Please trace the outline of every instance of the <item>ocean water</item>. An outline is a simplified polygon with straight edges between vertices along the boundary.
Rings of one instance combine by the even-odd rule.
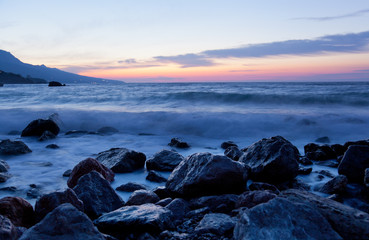
[[[50,88],[45,85],[6,85],[0,88],[0,139],[23,140],[34,152],[19,156],[0,156],[10,164],[10,173],[14,176],[4,183],[0,183],[0,188],[14,186],[17,191],[8,191],[0,190],[0,196],[21,196],[34,203],[35,199],[27,196],[31,184],[35,184],[41,193],[65,189],[67,178],[61,177],[64,171],[72,168],[81,160],[113,147],[124,147],[145,153],[148,158],[162,149],[171,149],[167,145],[172,137],[180,137],[192,146],[189,150],[176,150],[185,156],[197,152],[210,152],[216,154],[223,154],[220,144],[228,139],[234,141],[241,147],[245,147],[262,138],[281,135],[297,146],[302,154],[304,145],[324,136],[328,136],[332,143],[343,143],[350,140],[369,139],[369,83],[356,83],[179,83],[157,84],[82,85]],[[56,139],[40,143],[34,138],[21,138],[19,134],[8,134],[12,131],[21,132],[31,120],[45,118],[57,112],[61,131]],[[160,185],[145,180],[146,170],[133,173],[117,175],[113,187],[131,181],[143,183],[153,188]],[[90,134],[78,136],[65,135],[66,131],[75,130],[95,131],[104,126],[115,127],[120,133],[109,135]],[[59,145],[60,149],[46,149],[45,146],[52,143]],[[304,179],[310,184],[315,184],[313,176]],[[125,200],[130,194],[120,194]],[[329,169],[333,174],[337,174],[335,169]]]

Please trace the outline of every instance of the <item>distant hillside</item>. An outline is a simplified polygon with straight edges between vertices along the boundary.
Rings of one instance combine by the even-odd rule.
[[[67,72],[54,68],[49,68],[44,65],[33,65],[24,63],[15,57],[9,52],[4,51],[0,49],[0,69],[5,72],[9,72],[21,75],[25,78],[28,76],[35,78],[45,79],[47,81],[56,81],[64,83],[97,83],[101,84],[110,83],[114,83],[118,84],[123,82],[118,81],[96,78],[83,76]]]
[[[8,73],[0,70],[0,83],[3,84],[43,84],[41,83],[46,84],[47,82],[46,80],[38,78],[33,78],[29,76],[25,77],[20,76],[22,75],[12,73]]]

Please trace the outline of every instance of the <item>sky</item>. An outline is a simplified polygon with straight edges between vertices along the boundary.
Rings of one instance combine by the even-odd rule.
[[[369,81],[369,0],[315,0],[307,1],[285,0],[155,0],[107,0],[103,1],[91,0],[0,0],[0,49],[10,52],[24,62],[36,65],[44,65],[83,75],[129,82],[173,82],[236,81]]]

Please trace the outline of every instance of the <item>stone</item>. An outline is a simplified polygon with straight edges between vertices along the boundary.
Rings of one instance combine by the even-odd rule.
[[[186,142],[185,142],[178,138],[172,138],[170,143],[167,145],[174,147],[184,149],[190,148],[190,145]]]
[[[251,145],[245,153],[245,154],[238,160],[251,168],[250,177],[252,180],[270,183],[276,183],[290,180],[294,178],[298,175],[298,167],[299,152],[297,148],[281,136],[278,136],[266,139],[265,138]]]
[[[340,156],[344,155],[344,154],[347,149],[347,147],[346,149],[343,145],[339,144],[334,144],[330,146],[333,151],[335,152],[336,156]]]
[[[171,171],[175,169],[174,168],[178,166],[178,165],[184,158],[182,155],[174,151],[166,150],[162,150],[162,151],[155,153],[152,158],[148,159],[146,162],[146,168],[149,170],[167,171]]]
[[[17,229],[9,219],[1,215],[0,216],[0,239],[5,240],[16,240],[20,237],[19,236]]]
[[[224,155],[230,158],[235,161],[238,161],[239,159],[244,153],[235,146],[231,146],[229,147],[225,150]]]
[[[258,191],[254,191],[246,192],[240,195],[239,196],[236,203],[236,208],[246,207],[248,208],[252,208],[260,204],[265,203],[277,197],[277,195],[267,190],[256,190]]]
[[[250,191],[263,190],[268,190],[272,192],[277,195],[280,193],[279,189],[275,186],[271,184],[259,182],[254,182],[250,184],[248,188]]]
[[[97,130],[97,133],[104,135],[111,135],[119,132],[119,130],[116,130],[118,129],[112,127],[106,126],[107,127],[103,127]]]
[[[77,195],[79,199],[83,201],[85,214],[86,213],[92,220],[102,215],[103,213],[110,212],[124,205],[124,201],[119,197],[106,179],[99,173],[95,171],[93,171],[79,178],[77,185],[73,189]]]
[[[329,137],[325,136],[324,137],[320,137],[314,140],[316,141],[313,142],[322,143],[330,143],[330,141]]]
[[[308,175],[312,172],[312,168],[310,166],[309,168],[305,167],[300,167],[298,171],[298,174],[301,175]]]
[[[225,194],[221,195],[211,196],[206,196],[198,198],[191,199],[190,202],[190,207],[193,209],[197,209],[207,207],[213,212],[229,213],[230,212],[235,208],[236,203],[238,199],[238,195],[232,194]]]
[[[8,171],[10,168],[6,161],[2,160],[0,160],[0,172],[8,172]]]
[[[367,168],[365,169],[364,178],[364,183],[366,187],[369,187],[369,168]]]
[[[340,175],[330,180],[321,187],[319,191],[324,193],[331,194],[337,194],[344,193],[346,189],[347,181],[348,183],[347,177],[343,175]]]
[[[206,214],[195,229],[196,234],[212,233],[218,236],[220,236],[231,235],[236,223],[234,219],[227,215],[222,213],[209,213],[211,214]]]
[[[61,205],[65,203],[69,203],[71,204],[79,210],[83,212],[84,210],[83,202],[79,199],[73,190],[69,188],[62,192],[54,192],[47,194],[44,195],[36,201],[35,208],[36,221],[38,222],[44,218],[48,213],[53,211],[56,208]]]
[[[349,141],[347,142],[343,145],[346,150],[351,146],[355,145],[368,146],[369,146],[369,141],[367,140],[360,140],[358,141]]]
[[[336,176],[329,171],[325,170],[318,170],[320,171],[315,171],[315,173],[317,173],[327,177],[333,178]]]
[[[65,134],[65,135],[70,136],[77,136],[89,134],[89,132],[84,130],[69,130],[71,131],[67,131]]]
[[[337,159],[337,155],[329,145],[317,145],[312,143],[304,146],[305,151],[305,155],[308,159],[318,161],[323,161],[328,160]]]
[[[160,186],[156,188],[153,191],[154,193],[158,195],[160,199],[162,199],[166,198],[171,197],[171,194],[169,190],[164,186]]]
[[[24,227],[28,228],[34,224],[34,211],[32,205],[24,199],[19,197],[5,197],[0,199],[0,215],[2,215],[10,219],[15,226],[19,227]]]
[[[66,86],[66,85],[56,81],[50,81],[48,85],[49,87],[53,87]]]
[[[54,144],[50,144],[46,146],[46,148],[53,149],[59,149],[60,147],[58,145]]]
[[[26,194],[27,196],[28,197],[32,199],[35,199],[41,196],[42,194],[40,190],[41,189],[34,188],[32,188],[28,190]]]
[[[24,154],[32,152],[26,144],[21,141],[12,141],[8,139],[4,140],[3,139],[0,143],[0,156],[1,154],[6,155],[15,155]]]
[[[240,215],[240,218],[236,224],[233,235],[234,239],[243,240],[276,239],[343,239],[338,233],[334,231],[327,220],[312,206],[308,204],[297,203],[278,197],[268,202],[243,211]]]
[[[112,148],[112,149],[99,153],[96,159],[104,165],[109,168],[116,173],[123,173],[132,172],[139,169],[143,168],[146,160],[145,154],[124,148]]]
[[[313,163],[311,160],[306,157],[300,157],[298,160],[299,163],[306,166],[308,165],[312,165]]]
[[[167,179],[162,176],[162,175],[157,172],[153,170],[150,170],[148,173],[147,177],[146,175],[146,180],[153,182],[162,183],[167,181]]]
[[[72,169],[69,169],[65,171],[62,176],[65,177],[70,177],[71,173],[72,173]]]
[[[12,177],[12,175],[6,172],[4,173],[5,172],[1,172],[0,175],[0,183],[5,182],[10,178]]]
[[[173,217],[173,219],[178,220],[182,220],[190,210],[189,203],[183,199],[179,198],[176,198],[167,205],[166,208],[172,211]]]
[[[117,191],[129,192],[133,192],[137,190],[148,190],[150,189],[146,186],[145,185],[132,182],[127,182],[129,183],[123,184],[121,185],[116,188]]]
[[[160,199],[153,191],[147,190],[137,190],[133,192],[129,198],[126,203],[126,205],[140,205],[148,203],[155,203],[159,201]]]
[[[174,199],[171,198],[167,198],[163,199],[155,203],[155,204],[160,206],[165,207]]]
[[[238,147],[238,146],[235,142],[231,141],[226,141],[221,144],[221,148],[225,150],[226,149],[230,147]]]
[[[181,162],[172,172],[166,184],[166,188],[175,195],[189,197],[197,197],[201,196],[231,193],[239,193],[244,191],[246,184],[247,174],[248,172],[246,167],[241,163],[234,161],[227,157],[218,155],[213,155],[209,153],[196,153],[191,155]]]
[[[39,141],[44,141],[56,138],[56,137],[57,136],[49,131],[45,131],[40,137],[38,140]]]
[[[210,208],[206,207],[202,207],[204,208],[197,209],[190,211],[186,214],[186,218],[194,219],[198,219],[199,220],[203,218],[205,214],[207,214],[211,212]]]
[[[19,240],[39,240],[43,239],[64,240],[66,239],[71,240],[105,240],[104,236],[97,229],[93,224],[91,220],[82,212],[77,209],[69,203],[64,203],[56,208],[51,212],[44,217],[42,221],[32,227],[25,232]]]
[[[114,172],[99,162],[95,159],[91,158],[87,158],[76,165],[73,169],[71,173],[67,182],[67,185],[71,188],[73,188],[77,183],[80,177],[92,171],[95,171],[101,173],[104,178],[110,182],[114,181],[114,176],[115,176]]]
[[[22,137],[33,136],[40,137],[46,131],[53,133],[56,137],[60,131],[60,129],[58,125],[52,120],[48,119],[47,120],[43,119],[37,119],[28,124],[26,128],[23,130],[21,135]]]
[[[362,183],[364,178],[366,168],[369,168],[369,146],[359,145],[351,145],[345,153],[343,158],[339,166],[338,167],[338,173],[347,177],[349,182],[351,182]]]

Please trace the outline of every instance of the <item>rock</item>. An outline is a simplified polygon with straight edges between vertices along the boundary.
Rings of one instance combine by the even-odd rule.
[[[76,135],[82,135],[89,134],[89,132],[84,130],[70,130],[72,131],[68,131],[64,134],[67,135],[73,135],[71,136]]]
[[[10,178],[12,177],[12,175],[8,173],[1,172],[0,175],[0,183],[5,182]]]
[[[115,175],[112,170],[111,170],[96,160],[92,158],[87,158],[76,165],[73,169],[67,182],[67,185],[71,188],[73,188],[77,183],[79,178],[86,174],[87,174],[92,171],[95,171],[100,173],[104,178],[110,182],[114,181],[114,177]]]
[[[57,145],[55,144],[50,144],[45,147],[51,149],[56,149],[61,148]]]
[[[190,203],[190,207],[193,209],[197,209],[207,207],[213,212],[229,213],[230,212],[235,208],[236,203],[238,199],[238,195],[232,194],[223,194],[225,195],[210,196],[206,196],[198,198],[192,199],[191,199]]]
[[[235,227],[234,232],[234,239],[242,240],[277,239],[342,239],[342,237],[333,230],[329,223],[315,208],[308,204],[297,203],[284,199],[278,197],[268,202],[244,211],[240,214],[240,218]]]
[[[298,203],[303,203],[308,204],[312,206],[316,209],[326,218],[333,228],[339,235],[345,239],[369,239],[369,230],[368,226],[369,222],[369,214],[363,212],[340,203],[329,199],[324,198],[308,192],[290,189],[283,192],[279,195],[293,202]]]
[[[306,157],[300,157],[298,160],[299,163],[306,166],[307,165],[312,165],[313,163],[311,160]]]
[[[146,168],[149,170],[167,171],[171,171],[175,169],[174,168],[178,166],[178,165],[184,158],[182,155],[174,151],[166,150],[162,150],[162,151],[155,153],[154,156],[146,161]]]
[[[157,234],[165,230],[172,229],[174,226],[172,222],[172,215],[171,211],[163,207],[152,204],[145,204],[143,205],[122,207],[112,212],[107,213],[103,215],[94,221],[99,230],[105,233],[108,233],[118,238],[124,239],[124,236],[133,233],[142,233],[144,232]]]
[[[322,145],[322,146],[311,143],[309,144],[304,146],[305,154],[306,157],[311,160],[319,161],[323,161],[328,160],[337,159],[337,155],[336,154],[330,146],[326,145]]]
[[[279,189],[275,186],[271,184],[259,182],[254,182],[250,184],[248,188],[250,191],[263,190],[268,190],[272,192],[277,195],[280,193]]]
[[[18,189],[14,186],[10,186],[8,187],[4,187],[0,188],[0,192],[1,191],[16,192],[17,190]]]
[[[56,138],[56,135],[48,131],[45,131],[40,137],[38,140],[39,141],[44,141]]]
[[[366,187],[369,187],[369,168],[367,168],[365,169],[364,178],[364,183]]]
[[[230,147],[236,147],[237,149],[238,145],[232,141],[225,141],[227,142],[223,142],[221,145],[221,148],[225,149],[224,150]]]
[[[312,172],[312,168],[310,166],[309,168],[305,167],[300,167],[298,171],[298,174],[301,175],[308,175]]]
[[[185,233],[182,233],[171,231],[166,230],[159,234],[159,239],[163,239],[180,240],[185,240],[190,239],[189,234]]]
[[[28,125],[22,132],[21,136],[24,137],[31,136],[35,136],[40,137],[46,131],[48,131],[52,133],[56,136],[57,136],[60,130],[60,129],[56,123],[52,120],[48,119],[47,120],[43,119],[37,119],[28,124]]]
[[[176,220],[183,220],[183,219],[190,210],[189,203],[183,199],[179,198],[176,198],[167,205],[166,208],[172,211],[173,215],[173,218]]]
[[[278,136],[266,139],[265,138],[251,145],[245,153],[238,161],[247,164],[251,169],[250,174],[250,178],[255,181],[268,182],[268,183],[281,182],[293,179],[298,175],[298,165],[299,153],[297,148],[281,136]]]
[[[336,160],[327,160],[323,161],[320,161],[316,162],[316,165],[324,166],[333,168],[337,168],[339,166],[339,162]]]
[[[334,174],[333,174],[330,172],[326,170],[318,170],[320,171],[315,171],[315,173],[317,173],[327,177],[334,178],[335,177]]]
[[[77,195],[79,199],[83,201],[84,205],[85,212],[92,220],[107,212],[110,212],[124,205],[124,201],[118,196],[107,180],[99,173],[95,171],[93,171],[79,178],[77,185],[73,189]]]
[[[174,199],[171,198],[167,198],[163,199],[155,203],[155,204],[160,206],[165,207]]]
[[[209,153],[197,153],[189,156],[178,165],[171,174],[166,184],[166,188],[171,192],[176,195],[190,197],[195,197],[207,195],[212,195],[230,193],[238,193],[244,191],[246,183],[247,169],[243,164],[234,161],[225,156],[213,155]]]
[[[72,173],[72,169],[70,169],[66,170],[63,174],[63,177],[70,177],[71,173]]]
[[[9,219],[1,215],[0,216],[0,239],[5,240],[17,240],[19,237],[17,229]]]
[[[48,86],[51,87],[66,86],[66,85],[56,81],[52,81],[50,82],[49,82]]]
[[[10,168],[6,161],[2,160],[0,160],[0,172],[8,172],[8,171]]]
[[[33,225],[34,223],[34,211],[32,205],[24,199],[19,197],[5,197],[1,199],[0,200],[0,215],[2,215],[10,219],[15,226],[27,227],[27,228]]]
[[[344,175],[348,178],[349,182],[353,182],[362,183],[365,173],[365,169],[369,167],[369,146],[357,145],[351,145],[345,153],[343,158],[338,168],[339,175],[340,174]]]
[[[39,189],[33,188],[31,189],[29,189],[26,194],[27,196],[28,197],[32,199],[35,199],[41,196],[42,195]]]
[[[314,140],[316,141],[313,142],[324,143],[330,143],[330,141],[329,137],[325,136],[324,137],[320,137]]]
[[[204,208],[197,209],[190,211],[186,214],[186,218],[195,219],[199,219],[199,220],[203,218],[205,214],[207,214],[211,212],[211,211],[208,207],[204,207]]]
[[[224,155],[230,158],[235,161],[238,161],[239,159],[244,153],[235,146],[231,146],[229,147],[225,150]]]
[[[126,205],[140,205],[148,203],[155,203],[159,201],[160,199],[153,191],[147,190],[137,190],[133,192],[127,201]]]
[[[347,183],[348,182],[347,177],[343,175],[338,175],[340,176],[335,177],[323,185],[321,189],[318,191],[329,194],[333,194],[337,193],[337,194],[345,192]]]
[[[154,193],[158,195],[160,199],[162,199],[166,198],[171,197],[171,195],[168,189],[164,186],[160,186],[156,188],[153,191]]]
[[[62,192],[51,192],[53,193],[43,195],[41,198],[36,201],[35,207],[36,221],[38,222],[45,217],[48,213],[52,211],[59,206],[65,203],[69,203],[71,204],[79,210],[83,212],[84,210],[83,202],[80,200],[72,189],[69,188]]]
[[[234,219],[227,215],[222,213],[209,213],[211,214],[206,214],[197,227],[196,226],[195,232],[198,234],[208,233],[212,233],[218,236],[220,236],[231,235],[233,230],[236,223]]]
[[[260,190],[256,191],[246,192],[240,195],[239,195],[238,199],[236,203],[236,208],[246,207],[248,208],[252,208],[260,204],[265,203],[277,197],[277,195],[267,190]]]
[[[45,216],[43,220],[25,232],[19,240],[39,240],[43,239],[64,240],[66,239],[71,240],[105,240],[104,236],[99,232],[93,224],[91,220],[82,212],[81,212],[72,205],[68,203],[64,203],[56,208],[51,212]]]
[[[112,148],[112,149],[99,153],[96,159],[104,165],[109,168],[116,173],[123,173],[132,172],[139,169],[143,168],[145,163],[146,158],[145,154],[124,148]]]
[[[330,146],[333,151],[335,152],[336,156],[340,156],[344,155],[344,154],[347,149],[347,147],[346,149],[343,145],[339,144],[334,144]]]
[[[165,178],[157,172],[153,170],[150,170],[148,173],[147,177],[146,175],[146,180],[153,182],[162,183],[167,181],[167,179]]]
[[[300,179],[293,179],[293,180],[282,183],[278,185],[277,184],[277,188],[280,190],[295,189],[310,191],[310,185],[309,185]]]
[[[120,186],[115,189],[118,191],[129,192],[133,192],[137,190],[148,190],[150,189],[146,186],[145,185],[132,182],[128,182],[128,183],[120,185]]]
[[[3,139],[0,143],[0,154],[7,155],[13,155],[24,154],[32,152],[30,148],[29,150],[29,147],[21,141],[12,141],[8,139],[4,140]]]
[[[369,146],[369,141],[367,140],[361,140],[357,141],[351,141],[347,142],[343,145],[346,150],[351,146],[356,145]]]
[[[97,130],[98,133],[104,135],[110,135],[120,132],[115,128],[111,127],[107,126],[108,127],[103,127]]]
[[[186,142],[185,142],[178,138],[172,138],[170,143],[167,145],[174,147],[183,149],[190,148],[190,145]]]

